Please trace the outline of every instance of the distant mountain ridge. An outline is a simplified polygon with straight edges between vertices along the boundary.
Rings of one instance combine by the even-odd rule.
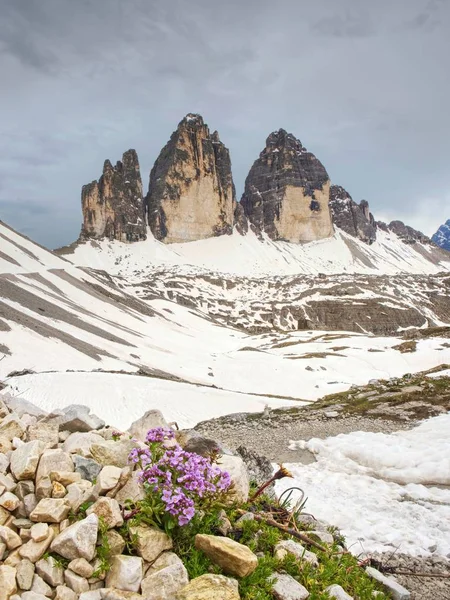
[[[450,218],[444,224],[440,226],[436,233],[431,238],[434,243],[445,250],[450,251]]]

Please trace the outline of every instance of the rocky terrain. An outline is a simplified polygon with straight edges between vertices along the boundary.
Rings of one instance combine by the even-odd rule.
[[[118,161],[114,168],[109,160],[105,161],[102,175],[99,180],[82,187],[82,201],[83,223],[81,239],[92,238],[106,238],[129,242],[146,239],[147,231],[143,195],[143,191],[138,158],[135,150],[129,150],[123,154],[122,161]]]
[[[217,322],[256,334],[272,331],[318,330],[368,332],[378,335],[391,335],[403,328],[429,326],[450,322],[450,276],[444,274],[428,276],[399,275],[394,276],[338,275],[311,275],[257,278],[234,277],[230,275],[197,272],[190,273],[178,268],[157,268],[135,283],[127,285],[127,289],[134,289],[140,298],[149,299],[156,294],[187,307],[197,308]]]
[[[200,115],[188,114],[180,123],[170,140],[162,150],[150,174],[149,190],[146,199],[149,224],[155,238],[166,243],[185,242],[231,233],[233,228],[233,215],[236,204],[229,152],[220,140],[217,130],[212,135]]]
[[[257,231],[266,233],[272,240],[282,240],[296,243],[322,239],[334,235],[329,206],[330,184],[328,173],[318,159],[303,146],[299,140],[281,128],[267,138],[265,147],[251,168],[245,183],[245,189],[241,202],[246,215]]]
[[[442,225],[432,237],[432,241],[440,247],[446,250],[450,251],[450,218],[446,223]]]
[[[331,185],[330,190],[330,207],[332,218],[334,225],[351,235],[360,239],[369,244],[373,243],[376,239],[376,224],[373,216],[370,212],[368,203],[364,199],[359,205],[354,201],[345,189],[340,186],[335,185]]]

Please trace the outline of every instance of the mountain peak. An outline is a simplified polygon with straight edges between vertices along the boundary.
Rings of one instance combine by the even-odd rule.
[[[441,225],[434,235],[431,238],[433,242],[442,248],[446,250],[450,251],[450,219],[449,219],[442,225]]]

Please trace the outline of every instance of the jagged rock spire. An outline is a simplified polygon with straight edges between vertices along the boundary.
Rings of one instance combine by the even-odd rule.
[[[118,161],[114,167],[109,160],[104,161],[103,173],[99,180],[83,186],[81,195],[83,216],[83,222],[81,238],[101,238],[106,237],[123,241],[136,241],[146,238],[145,210],[142,183],[137,153],[132,148],[123,154],[122,161]]]
[[[232,233],[235,205],[235,190],[232,177],[229,151],[220,140],[216,130],[212,135],[200,114],[188,114],[179,124],[157,159],[150,175],[149,189],[146,199],[149,225],[156,238],[167,243],[192,241],[219,235]]]

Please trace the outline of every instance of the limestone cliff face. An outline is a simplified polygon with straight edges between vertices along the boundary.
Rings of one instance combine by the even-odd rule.
[[[364,200],[358,205],[346,190],[340,186],[335,185],[331,185],[330,190],[330,206],[333,224],[354,237],[356,237],[369,244],[373,243],[376,239],[376,226],[373,216],[370,212],[368,202]]]
[[[284,240],[297,243],[311,241],[333,236],[333,228],[329,206],[330,181],[327,172],[318,159],[304,148],[299,140],[281,128],[266,139],[266,146],[253,165],[245,182],[245,189],[241,202],[246,215],[257,231],[265,232],[272,240]]]
[[[161,152],[150,174],[149,190],[146,199],[149,225],[155,237],[165,243],[186,242],[232,233],[233,223],[233,214],[236,208],[234,184],[232,178],[229,151],[220,140],[217,132],[210,134],[209,129],[200,115],[188,114],[179,124],[177,129]]]
[[[123,154],[122,161],[118,161],[114,168],[109,160],[105,161],[102,175],[99,180],[83,186],[82,195],[83,224],[81,238],[101,238],[105,237],[122,241],[137,241],[146,238],[145,207],[143,197],[143,191],[138,158],[135,150],[129,150]]]

